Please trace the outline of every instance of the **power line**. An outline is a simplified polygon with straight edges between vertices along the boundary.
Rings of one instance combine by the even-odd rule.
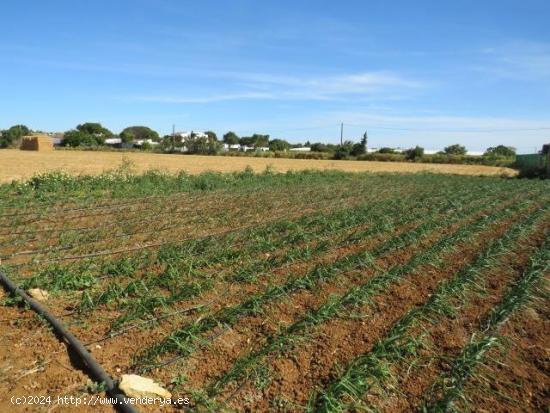
[[[469,133],[496,132],[512,132],[535,131],[539,131],[550,130],[550,127],[528,128],[506,128],[484,129],[483,128],[477,129],[444,129],[422,128],[403,128],[393,127],[375,126],[369,125],[369,129],[395,130],[400,131],[413,131],[436,132],[446,132]],[[347,125],[357,127],[364,127],[364,124],[353,124],[347,123]]]

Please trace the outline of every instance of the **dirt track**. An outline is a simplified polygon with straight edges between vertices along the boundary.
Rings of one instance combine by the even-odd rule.
[[[201,156],[195,155],[174,155],[128,152],[59,151],[49,152],[34,152],[15,150],[0,150],[0,182],[9,182],[28,178],[37,173],[49,171],[60,170],[74,174],[98,174],[103,171],[115,168],[127,159],[133,162],[138,172],[154,169],[176,172],[183,170],[192,174],[208,171],[230,172],[241,171],[248,166],[259,172],[264,170],[269,166],[280,172],[291,170],[318,169],[323,170],[340,170],[352,172],[430,172],[469,175],[516,175],[515,171],[508,168],[472,165],[430,164],[415,163],[359,161],[310,160],[270,158]]]

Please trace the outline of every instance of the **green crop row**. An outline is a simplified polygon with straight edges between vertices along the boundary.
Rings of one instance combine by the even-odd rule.
[[[250,374],[253,369],[258,368],[267,354],[283,349],[293,342],[302,338],[307,331],[313,327],[325,322],[340,314],[343,308],[353,308],[370,302],[373,296],[382,292],[390,285],[406,275],[412,275],[421,266],[427,264],[434,265],[441,260],[445,254],[460,242],[464,242],[473,237],[488,226],[505,218],[524,207],[529,202],[521,202],[508,209],[499,210],[488,217],[482,217],[471,223],[465,224],[456,231],[440,239],[425,251],[416,255],[403,265],[396,265],[386,271],[378,272],[364,284],[351,289],[344,295],[336,298],[332,298],[326,303],[316,309],[311,311],[302,318],[284,329],[278,334],[268,339],[266,344],[259,350],[243,357],[235,362],[232,369],[212,383],[209,387],[209,394],[213,395],[220,391],[227,383],[238,380]]]
[[[453,317],[459,306],[465,304],[465,291],[472,287],[477,288],[480,293],[484,275],[498,264],[509,251],[515,248],[517,242],[523,237],[530,235],[543,221],[548,211],[547,209],[542,209],[513,224],[502,236],[491,240],[483,251],[468,265],[464,267],[450,279],[442,282],[424,305],[414,308],[398,320],[386,335],[375,343],[371,351],[353,359],[343,373],[335,379],[323,390],[318,392],[320,398],[313,397],[308,411],[327,412],[342,412],[350,408],[344,400],[359,400],[373,385],[382,383],[390,377],[389,365],[403,360],[408,356],[414,356],[423,341],[407,333],[414,327],[424,321],[434,324],[443,318]],[[463,299],[451,301],[459,296]]]
[[[347,256],[331,263],[317,266],[305,275],[297,278],[291,277],[284,284],[272,287],[266,291],[250,298],[239,305],[231,307],[225,307],[216,314],[205,317],[198,322],[177,330],[160,343],[148,349],[137,359],[138,363],[144,364],[144,368],[152,368],[154,358],[171,351],[177,351],[185,356],[194,350],[196,342],[201,342],[199,335],[220,325],[232,325],[241,316],[257,313],[266,304],[278,298],[300,289],[310,289],[321,281],[330,279],[341,273],[352,269],[370,266],[374,258],[391,251],[411,244],[434,229],[444,226],[448,223],[432,211],[427,222],[409,231],[394,237],[373,250],[372,252],[364,251]],[[452,220],[457,220],[466,215],[489,207],[491,205],[483,204],[468,208],[463,206],[464,210],[446,218]],[[494,201],[493,207],[503,201]],[[379,232],[385,231],[382,227]]]

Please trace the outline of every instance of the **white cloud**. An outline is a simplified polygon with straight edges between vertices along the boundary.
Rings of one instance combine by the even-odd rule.
[[[207,73],[207,76],[221,80],[228,79],[227,88],[239,88],[238,92],[196,95],[144,96],[129,96],[123,99],[128,100],[187,104],[198,103],[208,103],[232,100],[306,100],[329,101],[350,98],[358,99],[375,96],[381,99],[400,99],[402,93],[412,89],[424,87],[423,83],[405,78],[389,72],[363,72],[348,74],[325,76],[292,76],[262,73],[236,72]]]
[[[200,97],[185,97],[163,96],[138,96],[119,98],[123,100],[150,102],[185,104],[195,104],[210,103],[234,100],[240,100],[257,99],[268,100],[273,98],[270,94],[266,93],[252,92],[247,93],[225,94],[212,95]]]
[[[495,47],[487,48],[482,51],[484,63],[475,69],[485,72],[498,77],[512,79],[528,81],[537,81],[541,79],[550,79],[550,44],[522,41],[516,41]]]

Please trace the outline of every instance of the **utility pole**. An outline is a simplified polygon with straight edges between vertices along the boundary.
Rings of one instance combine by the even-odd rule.
[[[340,134],[340,143],[342,147],[343,144],[343,127],[344,125],[342,121],[341,125]]]

